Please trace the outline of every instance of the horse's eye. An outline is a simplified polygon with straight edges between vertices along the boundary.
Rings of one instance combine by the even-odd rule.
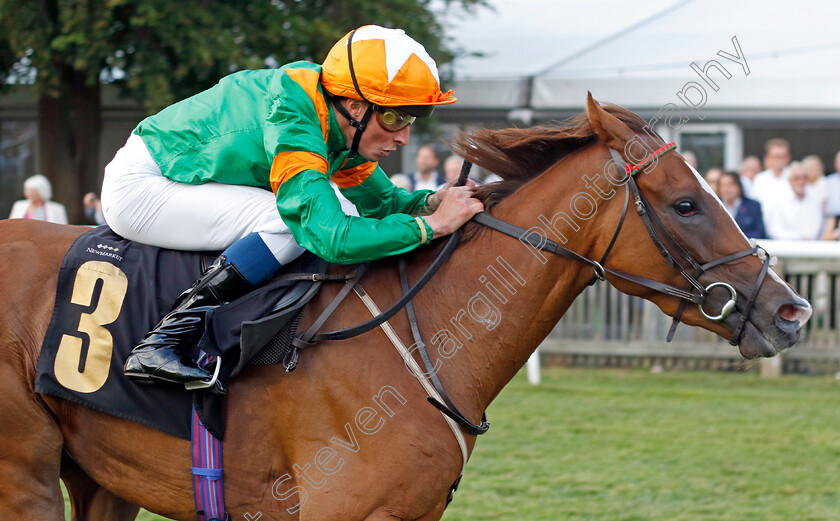
[[[686,200],[677,203],[674,207],[679,214],[683,216],[689,216],[695,214],[697,210],[693,202]]]

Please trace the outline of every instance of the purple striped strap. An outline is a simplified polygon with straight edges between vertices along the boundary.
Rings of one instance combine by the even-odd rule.
[[[196,512],[199,521],[208,521],[228,519],[225,509],[224,502],[222,472],[222,443],[206,430],[193,407],[192,413],[191,430],[192,473]]]
[[[191,467],[192,475],[205,476],[212,480],[218,479],[222,477],[223,471],[219,469],[213,469],[201,468]]]

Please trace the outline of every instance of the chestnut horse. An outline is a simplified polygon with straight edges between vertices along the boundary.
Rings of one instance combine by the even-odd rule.
[[[361,520],[437,520],[443,515],[448,489],[461,472],[461,454],[451,430],[380,328],[348,340],[324,342],[302,353],[296,371],[287,374],[277,366],[249,366],[231,382],[226,400],[225,497],[232,519]],[[83,229],[24,221],[0,222],[0,248],[3,260],[0,288],[6,302],[0,326],[0,519],[64,519],[59,477],[65,478],[72,501],[75,520],[132,520],[138,505],[176,520],[195,520],[188,441],[33,391],[36,363],[52,310],[58,269],[64,253]],[[453,400],[469,419],[476,421],[594,277],[591,265],[540,252],[526,243],[471,223],[452,257],[413,301],[439,377]],[[654,151],[662,145],[639,117],[617,106],[602,107],[590,98],[586,112],[563,126],[478,132],[455,143],[474,162],[500,174],[505,180],[477,189],[492,215],[526,228],[535,226],[584,257],[600,259],[618,227],[624,201],[623,188],[602,175],[612,147],[632,162],[625,147],[633,142]],[[666,228],[693,257],[704,263],[749,248],[747,240],[698,175],[675,151],[662,154],[655,168],[638,175],[637,185]],[[740,352],[745,357],[771,356],[796,343],[799,328],[810,316],[810,305],[771,272],[762,282],[741,338]],[[659,253],[632,205],[605,267],[684,288],[685,281]],[[751,254],[720,265],[700,277],[704,285],[723,280],[737,290],[737,310],[722,321],[709,321],[693,303],[685,306],[680,319],[729,338],[762,270],[763,262]],[[375,262],[361,284],[382,310],[400,296],[400,284],[394,259]],[[679,299],[607,274],[619,290],[652,301],[669,315],[677,314]],[[351,294],[324,326],[329,331],[370,319],[370,313]],[[416,280],[435,255],[437,247],[421,248],[407,256],[409,280]],[[339,288],[326,287],[305,312],[300,331],[313,321]],[[409,323],[403,312],[389,321],[404,342],[412,343]],[[706,305],[717,310],[723,302],[708,300]],[[465,435],[470,452],[476,437]]]

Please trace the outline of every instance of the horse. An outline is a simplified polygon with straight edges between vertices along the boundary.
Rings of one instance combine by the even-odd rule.
[[[629,164],[637,161],[630,152],[636,145],[652,151],[664,145],[639,116],[616,105],[601,105],[589,96],[585,112],[564,124],[521,129],[485,130],[458,137],[453,146],[471,161],[499,174],[504,180],[477,188],[489,214],[520,226],[543,231],[585,259],[600,259],[612,249],[600,272],[591,263],[547,254],[529,242],[469,222],[450,258],[413,301],[437,374],[461,412],[474,422],[523,365],[577,297],[596,278],[605,277],[621,291],[653,302],[665,313],[725,337],[731,336],[744,316],[739,348],[743,358],[771,356],[794,345],[812,308],[755,255],[732,255],[751,246],[709,188],[675,150],[660,154],[654,167],[636,175],[637,188],[670,235],[651,240],[644,220],[628,210],[614,168],[611,182],[604,167],[615,152]],[[352,339],[324,342],[301,352],[296,371],[287,374],[280,366],[248,366],[230,382],[225,409],[225,498],[232,519],[313,520],[440,520],[447,504],[447,492],[461,471],[462,454],[450,428],[379,328]],[[63,256],[82,228],[19,220],[0,222],[0,248],[3,258],[0,287],[7,304],[0,321],[0,489],[0,519],[63,520],[64,510],[59,481],[65,479],[75,520],[126,520],[135,517],[138,506],[177,520],[195,519],[188,441],[51,396],[36,394],[33,385],[39,351],[52,311],[58,269]],[[702,263],[731,256],[698,277],[703,286],[722,281],[737,293],[735,309],[726,317],[709,317],[726,302],[726,291],[708,289],[705,308],[638,282],[642,277],[670,287],[684,287],[686,279],[659,248],[681,248]],[[381,309],[402,295],[394,258],[374,262],[360,284]],[[330,330],[369,320],[372,314],[351,295],[323,326]],[[409,280],[416,280],[439,251],[435,243],[405,256]],[[325,286],[307,307],[300,323],[303,331],[339,290]],[[411,338],[409,319],[401,312],[388,321],[403,342]],[[465,433],[469,453],[477,436]]]

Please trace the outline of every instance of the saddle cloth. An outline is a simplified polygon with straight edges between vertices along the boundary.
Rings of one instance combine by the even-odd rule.
[[[190,439],[191,406],[195,403],[196,410],[210,433],[222,440],[224,432],[222,397],[205,391],[190,392],[177,385],[136,383],[124,377],[122,369],[128,354],[142,338],[170,309],[177,297],[201,275],[206,253],[182,252],[149,246],[124,239],[104,225],[83,233],[69,249],[61,264],[54,308],[38,361],[35,388],[36,392],[62,398],[116,416],[134,421],[184,439]],[[255,291],[208,314],[207,330],[199,343],[200,348],[212,355],[222,355],[223,361],[219,378],[224,383],[250,362],[256,364],[279,363],[287,349],[303,308],[290,305],[311,288],[312,281],[280,280],[276,277]],[[308,252],[284,268],[283,273],[313,273],[326,271],[326,262]]]

